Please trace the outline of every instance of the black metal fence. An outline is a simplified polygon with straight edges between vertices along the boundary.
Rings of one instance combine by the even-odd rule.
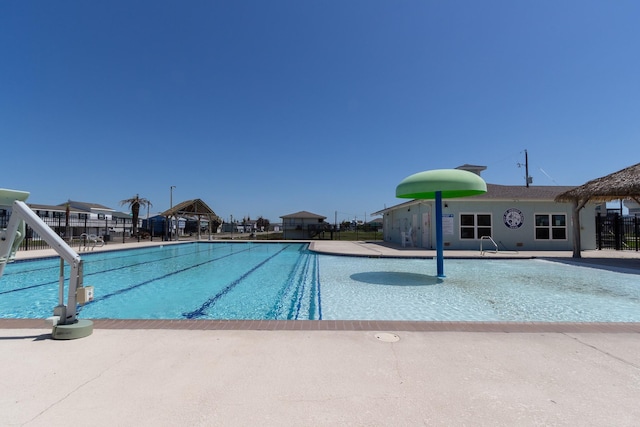
[[[63,214],[62,216],[56,216],[40,217],[47,225],[66,241],[72,245],[76,243],[80,244],[80,237],[83,233],[88,235],[93,234],[97,236],[102,236],[105,242],[118,239],[123,239],[131,234],[132,223],[130,219],[123,218],[103,219],[92,219],[87,215],[83,217],[72,216],[68,222]],[[26,235],[18,250],[29,250],[48,249],[49,246],[27,223],[26,228]],[[6,228],[10,217],[6,210],[0,210],[0,228]]]
[[[130,219],[123,218],[105,219],[90,219],[87,214],[84,218],[72,217],[68,223],[64,216],[45,217],[41,219],[66,241],[73,244],[75,240],[79,240],[81,234],[93,234],[104,237],[105,242],[118,239],[123,240],[131,235],[132,224]],[[598,214],[596,218],[596,240],[598,249],[633,250],[640,251],[640,216],[623,216],[617,213],[604,216]],[[46,249],[50,246],[31,228],[27,224],[25,239],[21,242],[20,250],[29,250]],[[335,231],[330,228],[317,226],[309,230],[317,238],[322,238],[323,233]],[[6,210],[0,210],[0,228],[6,228],[9,220],[9,216]]]
[[[623,216],[618,213],[615,213],[604,216],[597,213],[596,222],[597,249],[632,250],[638,251],[640,246],[640,218],[637,216]]]

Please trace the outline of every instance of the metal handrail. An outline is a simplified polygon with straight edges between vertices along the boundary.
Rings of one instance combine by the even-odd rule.
[[[498,250],[498,246],[491,236],[482,236],[480,240],[480,251],[481,255],[484,255],[483,244],[483,240],[490,240],[493,244],[495,247],[495,253],[498,253],[499,249]]]

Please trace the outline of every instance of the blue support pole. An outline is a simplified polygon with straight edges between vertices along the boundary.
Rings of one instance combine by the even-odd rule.
[[[442,212],[442,192],[437,190],[435,194],[436,222],[436,239],[437,261],[437,277],[442,278],[446,277],[444,274],[443,249],[443,235]]]

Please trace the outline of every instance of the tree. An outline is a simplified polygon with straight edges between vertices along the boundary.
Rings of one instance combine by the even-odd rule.
[[[137,193],[134,198],[122,200],[120,203],[122,205],[129,205],[132,215],[133,226],[132,232],[134,236],[137,236],[138,221],[140,209],[142,207],[150,207],[153,205],[149,200],[142,198],[141,199]]]
[[[256,223],[257,228],[261,230],[262,231],[268,231],[270,223],[268,219],[264,219],[264,218],[260,216],[257,220]]]
[[[210,226],[210,232],[213,233],[217,233],[218,227],[223,223],[222,219],[218,216],[217,215],[213,215],[210,219],[209,228]]]

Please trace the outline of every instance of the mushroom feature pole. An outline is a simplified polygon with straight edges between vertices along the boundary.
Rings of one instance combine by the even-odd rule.
[[[436,191],[435,196],[436,227],[436,244],[437,266],[437,278],[444,278],[444,264],[443,235],[442,212],[442,191]]]
[[[444,278],[444,265],[442,207],[443,198],[454,198],[472,196],[487,192],[486,182],[478,174],[459,169],[440,169],[421,172],[408,176],[396,187],[396,197],[400,198],[423,199],[435,199],[437,267],[437,277]]]

